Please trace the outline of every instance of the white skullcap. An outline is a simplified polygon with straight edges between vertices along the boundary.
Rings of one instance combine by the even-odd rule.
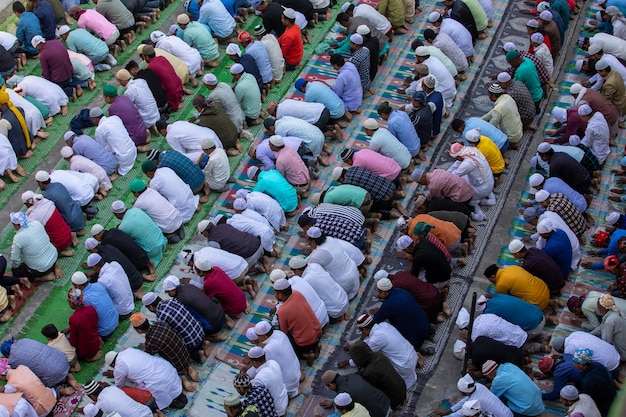
[[[581,139],[580,136],[576,135],[571,135],[568,140],[569,144],[572,146],[577,146],[581,143]]]
[[[72,131],[67,131],[64,135],[64,141],[67,141],[72,139],[77,135]]]
[[[536,187],[544,182],[545,178],[542,174],[538,173],[534,173],[534,174],[530,176],[529,181],[529,185],[532,187]]]
[[[376,282],[376,286],[378,290],[383,291],[389,291],[393,288],[393,284],[389,278],[383,278]]]
[[[480,313],[481,313],[486,309],[488,300],[485,295],[481,295],[477,300],[476,307],[475,307],[477,312]]]
[[[237,198],[241,198],[245,199],[250,192],[251,191],[249,191],[245,189],[240,189],[236,191],[235,196]]]
[[[579,397],[579,393],[577,389],[574,385],[567,385],[562,388],[560,392],[560,396],[565,399],[571,401],[576,401]]]
[[[308,237],[315,239],[321,237],[322,233],[321,229],[318,227],[313,226],[308,229],[306,234],[307,234]]]
[[[89,110],[89,114],[90,118],[95,118],[103,116],[103,110],[99,107],[94,107]]]
[[[601,59],[597,61],[595,65],[595,69],[598,71],[607,69],[609,67],[609,63],[604,59]]]
[[[507,42],[503,45],[503,49],[508,52],[516,49],[516,47],[514,43],[512,42]]]
[[[471,393],[475,391],[476,387],[474,379],[468,374],[465,374],[464,376],[460,378],[457,382],[457,387],[460,392],[465,393]]]
[[[377,282],[381,280],[381,279],[388,278],[389,274],[386,270],[382,269],[375,273],[373,277],[376,283]]]
[[[598,42],[595,42],[589,46],[588,51],[587,51],[589,55],[594,55],[600,52],[603,48],[603,44]]]
[[[282,136],[278,135],[274,135],[269,138],[269,142],[273,145],[277,147],[281,147],[285,145],[284,139]]]
[[[398,218],[396,223],[397,223],[398,228],[402,230],[406,228],[407,226],[407,220],[403,217],[405,216],[402,216]],[[420,177],[421,179],[421,176]]]
[[[502,72],[497,75],[497,81],[500,83],[507,82],[511,80],[512,79],[510,74],[506,72]]]
[[[36,181],[43,182],[50,180],[50,176],[48,172],[41,170],[35,174],[35,177]]]
[[[344,169],[345,168],[339,167],[335,167],[332,171],[330,177],[331,180],[334,181],[338,180],[342,174]]]
[[[518,239],[514,239],[509,243],[508,247],[509,251],[513,254],[518,253],[524,249],[525,247],[524,243],[520,240]]]
[[[264,349],[258,346],[255,346],[249,350],[247,354],[250,359],[258,359],[264,356],[265,354]]]
[[[592,111],[591,107],[587,104],[582,104],[584,105],[579,106],[578,110],[578,114],[581,116],[586,116],[592,113]]]
[[[233,204],[233,208],[236,210],[245,210],[247,207],[247,203],[245,199],[241,198],[238,198],[234,200]]]
[[[210,220],[205,220],[207,219],[200,221],[197,226],[197,232],[200,234],[205,231],[208,226],[212,223]]]
[[[430,55],[430,52],[428,48],[424,46],[420,46],[416,48],[415,52],[416,56],[421,56],[421,57]]]
[[[222,214],[217,214],[213,219],[213,223],[216,224],[218,224],[224,217],[224,215]]]
[[[617,212],[614,211],[608,214],[605,220],[606,220],[607,225],[614,225],[618,222],[620,218],[620,214]]]
[[[157,43],[161,38],[165,37],[165,33],[157,30],[158,31],[153,31],[150,35],[150,39],[153,43]]]
[[[341,8],[344,13],[347,12],[347,11],[349,7],[352,3],[351,2],[347,2],[343,4],[342,4]]]
[[[283,278],[284,279],[278,279],[275,283],[274,281],[273,286],[274,290],[278,291],[282,291],[285,290],[290,287],[290,284],[288,280]]]
[[[402,235],[401,237],[397,239],[396,244],[399,250],[404,250],[408,248],[413,242],[412,238],[407,235]]]
[[[26,203],[34,199],[35,195],[35,194],[33,191],[29,190],[21,194],[21,201],[24,203]]]
[[[581,72],[583,64],[584,64],[585,60],[581,59],[577,60],[576,59],[575,66],[576,70],[580,72]]]
[[[294,9],[290,8],[285,8],[283,11],[283,15],[289,19],[296,19],[296,13]]]
[[[300,255],[292,257],[289,261],[289,267],[293,269],[302,269],[306,267],[307,266],[307,262],[305,257]]]
[[[551,112],[552,116],[559,122],[563,123],[566,122],[567,118],[567,110],[563,108],[559,107],[554,107]]]
[[[215,141],[211,138],[206,138],[202,140],[201,145],[201,146],[203,150],[210,149],[216,147]]]
[[[350,36],[350,41],[355,44],[360,45],[364,44],[363,43],[363,39],[362,35],[358,34],[359,33],[355,33]]]
[[[209,85],[217,85],[218,81],[215,75],[211,73],[210,73],[203,75],[203,83]]]
[[[479,128],[474,128],[476,129],[471,129],[466,132],[465,138],[471,143],[478,143],[480,140],[481,133]]]
[[[97,247],[99,243],[97,240],[92,237],[91,237],[85,240],[85,249],[89,250],[93,249]]]
[[[147,292],[149,293],[145,293],[142,298],[142,304],[145,306],[149,306],[153,304],[157,299],[158,298],[156,294],[153,292]]]
[[[234,75],[236,74],[240,74],[244,72],[244,68],[242,64],[238,63],[236,63],[230,67],[230,73]]]
[[[114,351],[110,351],[105,354],[105,363],[107,366],[111,366],[111,365],[115,360],[118,354],[118,352]]]
[[[99,413],[100,409],[95,405],[90,403],[86,405],[83,409],[83,414],[87,417],[94,417]]]
[[[238,45],[234,43],[229,43],[226,48],[226,50],[225,50],[227,55],[234,55],[241,56],[241,51]]]
[[[456,323],[455,323],[459,329],[465,329],[469,325],[470,319],[470,315],[466,308],[464,306],[459,312],[458,316],[457,317]]]
[[[253,165],[249,167],[246,172],[247,176],[252,180],[259,170],[259,169],[257,166]]]
[[[201,257],[194,260],[194,267],[201,271],[207,271],[211,270],[212,266],[210,261],[206,258],[205,257]]]
[[[575,83],[570,86],[570,94],[575,95],[579,94],[582,90],[583,86],[582,85],[578,83]]]
[[[63,25],[57,29],[57,36],[59,36],[59,37],[67,33],[71,30],[69,26],[67,25]]]
[[[547,10],[550,10],[550,3],[546,1],[541,1],[537,6],[537,10],[540,12]]]
[[[538,145],[537,150],[540,153],[545,153],[552,149],[551,144],[547,142],[543,142]]]
[[[68,146],[63,146],[60,152],[60,153],[63,158],[68,158],[72,156],[73,154],[73,150],[72,148]]]
[[[287,278],[286,274],[283,270],[279,269],[275,269],[270,273],[269,277],[271,282],[273,283],[280,279],[285,279]]]
[[[371,32],[370,28],[366,25],[362,24],[357,27],[356,33],[360,34],[361,35],[366,35],[371,33]]]
[[[353,402],[352,398],[349,393],[343,392],[337,395],[334,400],[335,405],[339,406],[340,407],[344,407],[349,405]]]
[[[440,19],[441,15],[440,13],[435,11],[435,12],[430,13],[429,18],[428,18],[431,23],[437,22]]]
[[[84,273],[80,271],[76,271],[76,272],[72,274],[71,281],[74,285],[81,285],[85,284],[89,281],[87,277]]]
[[[544,36],[540,33],[538,32],[536,32],[531,35],[531,41],[538,44],[542,44],[544,40]]]
[[[258,337],[256,333],[255,332],[253,327],[246,329],[246,336],[250,341],[254,341],[258,340]]]
[[[263,320],[257,323],[256,323],[253,329],[255,334],[258,335],[265,335],[269,333],[272,329],[272,326],[269,321]]]
[[[546,200],[550,197],[550,193],[547,191],[543,189],[542,189],[535,194],[535,200],[540,203],[544,202]]]
[[[462,408],[462,412],[464,416],[466,416],[470,417],[475,415],[481,411],[481,408],[479,400],[468,400],[463,404]]]
[[[539,234],[549,233],[555,230],[555,228],[552,223],[548,220],[541,220],[537,226],[537,230]]]
[[[542,20],[550,22],[553,18],[553,13],[548,10],[544,10],[539,14],[539,18]]]
[[[38,34],[31,39],[31,45],[35,48],[40,44],[44,43],[46,42],[44,38]]]
[[[375,119],[371,118],[367,118],[363,123],[363,127],[367,129],[373,130],[377,130],[379,128],[379,124],[378,123]]]
[[[87,266],[91,268],[92,267],[96,265],[102,261],[102,256],[97,253],[93,253],[89,255],[87,259]]]
[[[120,200],[115,200],[111,205],[111,209],[113,213],[118,213],[116,214],[123,213],[127,210],[126,209],[125,204]]]
[[[180,287],[180,282],[179,278],[174,275],[169,275],[164,279],[163,284],[163,290],[166,291],[170,291],[176,289],[179,285]]]

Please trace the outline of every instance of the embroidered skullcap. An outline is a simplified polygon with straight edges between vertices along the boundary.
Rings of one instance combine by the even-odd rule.
[[[244,372],[239,372],[235,377],[233,381],[233,385],[236,387],[244,388],[245,387],[249,387],[251,384],[251,380],[249,376]]]
[[[272,329],[272,325],[267,321],[263,320],[257,323],[256,323],[254,327],[254,331],[256,335],[267,335]]]
[[[321,378],[324,384],[326,385],[333,382],[336,378],[338,374],[336,371],[332,370],[328,370],[323,373],[323,374]]]
[[[472,129],[468,130],[465,136],[468,142],[473,143],[478,143],[480,140],[481,133],[479,128],[474,128],[476,129]]]
[[[358,34],[359,33],[355,33],[350,36],[350,41],[355,44],[360,45],[364,44],[363,43],[363,39],[362,35]]]
[[[514,43],[512,42],[507,42],[503,45],[503,49],[507,52],[516,50],[516,47]]]
[[[247,203],[245,199],[241,198],[236,198],[233,204],[233,208],[236,210],[245,210],[247,207]]]
[[[393,288],[393,284],[389,278],[381,278],[376,284],[377,289],[381,291],[389,291]]]
[[[580,348],[575,351],[573,357],[573,361],[582,364],[590,364],[592,361],[593,355],[593,351],[587,348]]]
[[[292,20],[296,18],[296,15],[294,9],[290,8],[285,8],[283,11],[283,15],[287,18]]]
[[[577,400],[579,396],[579,393],[577,389],[574,385],[567,385],[562,388],[560,392],[560,396],[566,400],[573,401]]]
[[[332,171],[330,177],[331,180],[334,181],[338,180],[341,176],[343,174],[344,168],[340,167],[335,167]]]
[[[248,178],[253,179],[259,170],[259,169],[257,166],[253,165],[247,169],[246,173],[248,177]]]
[[[26,203],[34,200],[35,194],[33,191],[29,190],[21,194],[21,199],[23,203]]]
[[[282,136],[278,135],[274,135],[269,138],[270,145],[271,144],[277,147],[283,147],[285,144],[284,139]]]
[[[357,27],[356,33],[360,34],[361,35],[366,35],[371,33],[371,32],[370,28],[366,25],[362,24]]]
[[[84,273],[80,271],[77,271],[72,274],[71,281],[74,285],[81,285],[85,284],[89,281],[87,277]]]
[[[537,10],[540,12],[542,12],[546,10],[550,10],[550,3],[546,1],[541,1],[537,6]]]
[[[240,189],[236,191],[235,196],[237,198],[241,198],[245,199],[249,193],[249,191],[245,189]]]
[[[131,192],[140,192],[145,191],[147,187],[145,183],[140,179],[137,178],[132,180],[129,186],[129,188]]]
[[[547,142],[543,142],[538,145],[537,150],[540,154],[548,152],[551,148],[552,150],[551,144]]]
[[[423,85],[424,85],[429,88],[435,88],[436,83],[436,79],[435,77],[431,75],[426,75],[428,76],[423,77],[422,81]]]
[[[612,225],[616,224],[619,220],[620,219],[620,215],[618,212],[612,211],[614,212],[609,213],[605,220],[608,225]]]
[[[469,417],[474,416],[481,411],[481,408],[479,400],[467,400],[463,405],[461,410],[464,416],[468,416]]]
[[[352,398],[349,393],[342,392],[337,395],[334,400],[335,405],[339,407],[345,407],[349,405],[353,402]]]
[[[570,88],[570,94],[574,95],[578,95],[582,90],[583,86],[582,85],[578,83],[574,83]]]
[[[226,396],[225,396],[223,400],[224,406],[229,407],[235,407],[240,405],[241,404],[241,400],[239,396],[240,395],[230,394]]]
[[[262,357],[266,354],[265,353],[262,347],[256,346],[249,350],[247,356],[251,359],[257,359]]]
[[[46,42],[44,38],[38,34],[31,39],[31,45],[35,48],[40,44],[44,43]]]
[[[93,249],[97,247],[99,243],[97,240],[92,237],[91,237],[85,240],[85,249],[89,250]]]
[[[496,83],[490,85],[488,89],[489,92],[496,94],[500,94],[504,93],[504,91],[500,85]],[[507,58],[509,54],[507,52]]]
[[[164,279],[163,284],[163,290],[166,291],[171,291],[175,289],[179,286],[180,286],[180,282],[179,278],[174,275],[169,275]]]
[[[552,223],[548,220],[541,220],[537,226],[537,229],[538,233],[542,234],[549,233],[555,230],[555,228]]]
[[[521,240],[517,239],[513,239],[509,244],[508,247],[509,251],[513,254],[518,253],[524,249],[525,248],[524,244]]]
[[[285,279],[287,278],[286,274],[283,270],[279,269],[275,269],[270,273],[269,277],[271,282],[273,283],[280,279]]]
[[[64,158],[68,158],[72,156],[73,154],[73,150],[71,147],[67,146],[63,146],[60,152],[62,157]]]
[[[578,114],[581,116],[586,116],[592,113],[592,111],[591,107],[587,104],[582,104],[578,109]]]
[[[133,327],[138,327],[142,325],[147,320],[146,316],[142,313],[140,312],[136,312],[138,313],[133,313],[130,317],[130,322]]]
[[[550,343],[553,349],[558,352],[562,350],[565,342],[565,337],[557,335],[553,335]]]
[[[542,174],[536,173],[532,175],[531,175],[529,179],[529,185],[532,187],[536,187],[540,185],[545,181],[545,177]]]
[[[234,55],[241,56],[241,51],[238,45],[234,43],[229,43],[226,48],[226,54],[229,55]]]
[[[585,299],[585,296],[572,296],[568,299],[567,303],[567,306],[570,311],[570,312],[574,313],[577,309],[581,307]]]
[[[550,356],[544,356],[538,363],[538,368],[541,373],[545,374],[551,370],[553,366],[554,362],[554,359]]]
[[[568,141],[571,146],[577,146],[581,143],[581,139],[580,136],[576,135],[571,135]]]
[[[396,244],[399,250],[404,250],[408,248],[413,242],[413,240],[407,235],[402,235],[401,237],[397,239]]]
[[[149,293],[145,293],[142,298],[142,302],[144,306],[149,306],[153,304],[157,299],[157,295],[153,292],[147,292]]]
[[[497,81],[500,83],[502,83],[510,81],[512,79],[510,74],[506,72],[500,72],[497,76]]]
[[[554,107],[551,112],[552,115],[557,121],[562,123],[566,122],[567,118],[567,113],[566,109],[559,107]]]
[[[100,410],[96,405],[90,403],[86,405],[83,409],[83,414],[87,417],[96,417]]]
[[[539,14],[539,18],[542,20],[550,22],[553,18],[553,13],[548,10],[544,10]]]
[[[50,176],[48,172],[47,171],[39,170],[35,175],[35,177],[36,181],[43,182],[49,181],[50,180]]]
[[[441,18],[441,14],[440,13],[435,11],[435,12],[430,13],[429,17],[429,21],[432,23],[436,22]]]
[[[258,336],[255,332],[253,327],[246,329],[246,336],[250,341],[254,341],[258,340]]]
[[[210,271],[212,268],[211,262],[206,258],[204,257],[199,257],[201,258],[196,258],[194,262],[194,265],[198,270],[203,271]]]
[[[274,281],[273,287],[275,291],[283,291],[290,287],[290,284],[288,280],[286,279],[278,279],[275,283]]]
[[[289,267],[293,269],[302,269],[306,267],[307,266],[307,262],[305,257],[300,255],[292,257],[289,261]]]
[[[211,73],[210,73],[203,75],[203,82],[204,84],[214,86],[212,85],[217,85],[218,81],[215,75]]]
[[[232,65],[230,69],[230,73],[234,75],[243,73],[244,71],[244,69],[243,65],[239,63],[236,63]]]
[[[415,51],[416,56],[421,56],[421,57],[430,55],[430,52],[428,48],[424,46],[419,46]]]
[[[22,227],[27,228],[28,226],[28,221],[27,216],[25,212],[14,212],[10,213],[10,219],[13,224],[16,224],[21,226]]]
[[[114,351],[110,351],[105,354],[105,363],[107,366],[111,366],[111,365],[115,360],[118,354],[118,352]]]
[[[318,227],[313,226],[308,229],[306,235],[307,233],[307,236],[314,239],[318,238],[322,236],[322,232],[320,228]]]
[[[404,230],[407,226],[407,220],[403,217],[405,216],[401,216],[397,219],[396,223],[398,227],[400,230]]]
[[[603,294],[599,299],[598,301],[601,306],[606,309],[613,311],[617,313],[621,313],[620,312],[619,308],[615,304],[613,296],[610,294]]]
[[[482,313],[486,308],[488,299],[487,299],[485,295],[481,295],[477,300],[476,305],[476,310],[478,313]]]
[[[471,393],[475,391],[476,387],[474,379],[468,374],[465,374],[464,376],[460,378],[457,382],[457,387],[460,392],[465,393]]]
[[[541,189],[543,190],[538,191],[535,196],[535,200],[540,203],[543,202],[550,197],[550,193],[548,191]]]
[[[542,44],[544,40],[544,36],[540,33],[538,32],[536,32],[531,35],[531,41],[538,44]]]
[[[379,124],[378,123],[375,119],[371,118],[369,118],[365,120],[363,124],[364,128],[372,130],[376,130],[379,128]]]
[[[90,381],[86,383],[83,387],[84,391],[85,394],[89,395],[94,394],[98,387],[100,386],[98,382],[94,380],[90,380]]]
[[[498,365],[495,361],[491,360],[487,360],[482,366],[482,373],[483,375],[487,375],[495,371],[498,366]]]
[[[375,273],[373,277],[375,281],[376,282],[377,282],[384,278],[388,278],[389,274],[386,270],[381,269]]]
[[[257,35],[261,35],[266,33],[266,31],[265,27],[261,24],[254,26],[254,34]]]
[[[434,226],[424,222],[419,222],[414,226],[413,230],[413,234],[417,236],[425,236],[428,234],[430,230],[434,228]]]
[[[576,60],[575,65],[576,70],[579,72],[581,72],[582,71],[582,67],[585,61],[586,60],[580,59],[578,60]]]

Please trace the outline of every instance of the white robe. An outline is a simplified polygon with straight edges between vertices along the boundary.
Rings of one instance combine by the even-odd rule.
[[[275,241],[275,235],[273,229],[265,224],[252,219],[249,217],[239,214],[235,214],[225,222],[236,229],[253,235],[259,237],[264,250],[268,252],[272,252]]]
[[[270,64],[272,68],[273,79],[276,81],[280,81],[282,78],[284,73],[285,63],[282,51],[276,37],[272,34],[265,34],[260,41],[264,44],[267,50],[270,60]]]
[[[129,314],[134,310],[134,298],[128,277],[122,267],[118,262],[113,261],[103,265],[98,275],[98,281],[107,291],[112,300],[119,315],[122,316]]]
[[[0,175],[4,175],[4,174],[7,169],[14,170],[17,168],[17,158],[12,146],[7,137],[1,134],[0,135]]]
[[[309,263],[301,276],[317,293],[324,303],[326,307],[329,316],[333,318],[338,318],[343,316],[348,309],[349,301],[347,294],[344,289],[335,282],[330,275],[319,265],[315,263]]]
[[[206,138],[214,139],[217,148],[223,149],[223,145],[213,130],[209,128],[200,126],[186,121],[177,121],[167,126],[166,140],[172,149],[184,154],[189,154],[195,152],[203,152],[201,145],[202,140]]]
[[[575,271],[581,258],[580,245],[577,237],[564,221],[556,212],[546,211],[540,215],[538,219],[538,223],[544,220],[549,220],[555,228],[565,231],[568,237],[572,248],[572,257],[571,268]],[[536,233],[530,237],[536,242],[536,248],[542,249],[546,245],[546,240]]]
[[[243,257],[214,247],[207,246],[194,253],[194,258],[197,259],[201,257],[209,260],[213,266],[216,266],[223,270],[232,280],[236,279],[246,273],[248,268],[248,263]],[[199,288],[203,290],[203,280]]]
[[[54,170],[50,175],[51,182],[55,183],[55,182],[63,184],[74,201],[75,201],[82,207],[87,205],[94,197],[95,193],[99,187],[98,179],[94,175],[87,173],[83,173],[67,170]]]
[[[281,330],[273,330],[272,334],[264,343],[263,349],[267,360],[274,360],[280,366],[282,377],[288,396],[292,399],[298,392],[301,373],[300,362],[287,336]],[[256,377],[257,369],[252,366],[247,373],[252,378]]]
[[[156,44],[156,48],[162,49],[174,55],[185,62],[189,70],[189,72],[193,77],[201,68],[202,58],[198,50],[190,46],[181,39],[174,35],[170,36],[163,36]]]
[[[326,307],[324,303],[315,290],[310,284],[300,277],[296,275],[288,279],[288,280],[293,290],[300,292],[304,297],[319,321],[322,328],[326,326],[329,322],[329,318]]]
[[[137,150],[135,145],[128,133],[121,119],[117,116],[102,117],[96,129],[95,136],[95,140],[102,146],[113,153],[119,164],[118,169],[118,173],[123,176],[129,172],[133,168],[137,155]]]
[[[591,45],[598,42],[602,43],[602,48],[605,54],[610,54],[615,56],[621,59],[626,60],[626,40],[617,37],[609,34],[603,33],[598,33],[589,39],[589,44]]]
[[[413,387],[417,380],[416,369],[418,358],[414,348],[399,332],[395,327],[385,321],[374,325],[371,330],[369,337],[364,340],[367,345],[375,352],[381,351],[391,362],[397,372],[403,379],[407,388]]]
[[[41,77],[29,75],[16,85],[21,88],[25,95],[33,97],[39,102],[48,108],[50,112],[50,116],[53,116],[60,112],[60,108],[68,104],[68,98],[64,91],[56,84]]]
[[[150,188],[155,190],[169,201],[179,212],[183,223],[187,223],[192,218],[195,213],[199,203],[199,196],[194,194],[188,185],[183,181],[178,176],[173,170],[167,167],[163,167],[157,169],[149,184]]]
[[[564,344],[564,353],[573,355],[576,350],[582,348],[587,348],[593,350],[593,361],[601,364],[604,366],[611,372],[616,369],[620,364],[620,355],[614,346],[598,337],[583,331],[575,331],[566,338]]]
[[[286,219],[285,214],[278,202],[266,194],[253,191],[246,195],[247,207],[257,212],[266,218],[271,224],[275,231],[280,231],[280,227],[286,225]]]
[[[494,179],[490,168],[486,159],[479,159],[483,169],[484,175],[480,172],[482,171],[468,159],[464,159],[463,161],[457,161],[447,170],[450,172],[467,180],[474,189],[475,193],[472,202],[488,197],[492,193],[494,186]]]
[[[596,111],[588,122],[584,137],[583,137],[581,142],[591,150],[601,164],[603,164],[611,152],[609,143],[610,141],[610,136],[609,127],[603,114]]]
[[[470,33],[462,24],[455,20],[450,18],[444,18],[439,29],[439,32],[445,33],[452,38],[459,47],[464,53],[466,57],[474,56],[475,52],[472,40],[472,37]]]
[[[360,285],[359,274],[357,266],[340,244],[328,239],[325,243],[314,249],[307,259],[307,263],[316,263],[323,267],[331,276],[346,292],[350,300],[356,296]]]
[[[269,391],[274,401],[274,405],[279,416],[284,415],[288,404],[288,395],[282,376],[282,371],[279,364],[274,360],[268,360],[258,368],[255,376],[250,383],[254,386],[263,386]]]
[[[423,62],[429,68],[429,74],[434,76],[437,81],[434,89],[442,94],[446,107],[452,107],[457,93],[455,82],[453,77],[442,62],[436,58],[431,56]]]
[[[70,159],[70,169],[73,171],[90,174],[96,177],[98,181],[99,187],[102,187],[106,191],[110,190],[112,186],[109,176],[106,173],[104,169],[91,160],[80,155],[74,154]]]
[[[29,131],[33,136],[40,130],[46,128],[46,125],[42,114],[36,106],[17,93],[12,90],[7,88],[6,91],[15,107],[21,108],[24,112],[24,117]]]
[[[181,227],[182,223],[182,219],[178,210],[164,197],[157,191],[151,188],[146,188],[137,198],[134,204],[134,207],[143,210],[155,223],[164,233],[173,233]]]
[[[146,81],[142,79],[137,78],[129,81],[123,94],[130,99],[136,107],[146,126],[149,127],[156,123],[160,119],[160,115],[156,101]]]

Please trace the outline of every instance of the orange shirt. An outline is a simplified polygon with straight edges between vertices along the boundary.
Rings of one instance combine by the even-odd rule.
[[[417,223],[422,222],[433,226],[435,227],[429,231],[442,241],[447,248],[458,242],[461,236],[461,231],[454,223],[441,220],[426,214],[420,214],[407,222],[408,234],[410,237],[414,239],[413,229]]]
[[[277,312],[280,330],[286,334],[290,334],[297,345],[302,347],[310,345],[316,342],[321,336],[321,329],[319,321],[303,295],[299,292],[294,290],[289,298],[285,301]]]
[[[9,370],[7,374],[7,383],[15,387],[17,391],[23,393],[23,396],[33,407],[38,415],[46,415],[51,411],[56,403],[55,397],[51,390],[45,386],[37,376],[26,366],[20,365],[15,369]]]
[[[290,27],[285,29],[284,33],[278,38],[278,42],[285,60],[288,64],[295,65],[299,64],[304,54],[304,49],[302,36],[300,28],[296,23]]]

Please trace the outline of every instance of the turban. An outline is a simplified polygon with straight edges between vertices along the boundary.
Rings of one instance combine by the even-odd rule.
[[[28,226],[28,221],[27,216],[25,212],[14,212],[10,213],[10,219],[13,224],[16,224],[21,226],[22,227],[27,228]]]
[[[461,143],[453,143],[450,149],[450,156],[455,157],[459,156],[464,147]]]
[[[610,294],[604,294],[599,298],[598,303],[604,308],[613,311],[617,313],[621,313],[619,309],[615,304],[613,296]]]
[[[34,201],[35,193],[32,191],[29,190],[21,194],[21,199],[23,203],[33,202]]]
[[[5,90],[0,90],[0,104],[6,104],[9,110],[13,113],[15,117],[18,121],[22,129],[23,134],[25,139],[27,148],[30,148],[31,144],[31,137],[27,127],[26,122],[21,112],[15,107],[10,99],[9,95]]]

